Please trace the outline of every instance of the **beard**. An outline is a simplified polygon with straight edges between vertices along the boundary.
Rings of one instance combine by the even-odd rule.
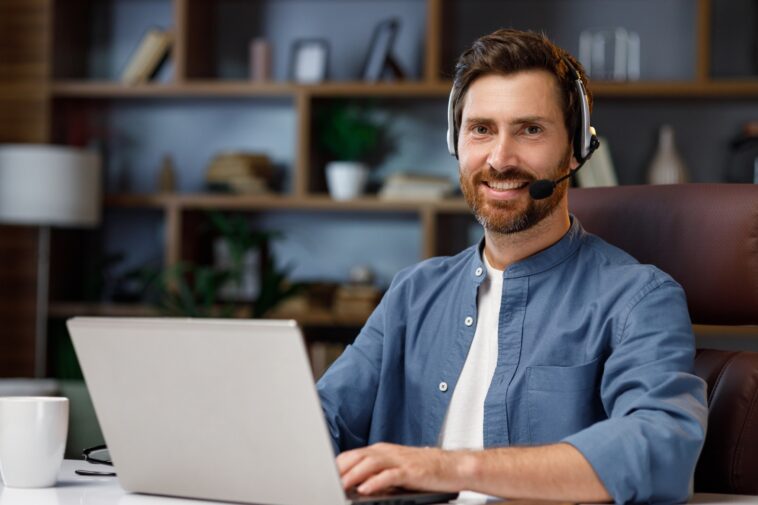
[[[463,173],[459,170],[461,188],[467,203],[472,210],[478,222],[488,231],[503,234],[514,234],[530,229],[553,213],[560,203],[566,193],[568,185],[568,181],[563,181],[555,186],[552,195],[544,199],[536,200],[527,194],[525,204],[522,198],[507,201],[487,200],[479,190],[482,180],[495,181],[528,181],[528,185],[536,180],[532,175],[518,168],[511,169],[504,172],[496,171],[490,167],[487,171],[480,171],[469,179],[464,179]],[[570,149],[567,154],[559,163],[545,178],[553,180],[567,173],[571,155]]]

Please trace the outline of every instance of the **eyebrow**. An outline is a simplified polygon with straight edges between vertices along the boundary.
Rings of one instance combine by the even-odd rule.
[[[525,116],[516,118],[510,121],[509,124],[514,125],[519,125],[529,123],[544,123],[553,124],[552,120],[544,116],[534,115],[530,116]],[[494,122],[493,118],[481,117],[470,117],[463,122],[466,124],[476,124],[474,123],[490,124]]]

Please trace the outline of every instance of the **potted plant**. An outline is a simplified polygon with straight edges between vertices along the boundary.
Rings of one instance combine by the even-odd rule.
[[[356,104],[355,103],[335,103],[323,110],[318,122],[320,146],[329,158],[325,168],[327,185],[331,197],[336,200],[346,200],[355,198],[363,194],[368,178],[370,170],[378,165],[383,157],[392,151],[391,140],[388,134],[388,124],[374,119],[371,109]]]
[[[203,265],[192,262],[181,262],[164,269],[143,268],[131,273],[142,284],[144,296],[163,314],[171,316],[196,317],[239,317],[244,314],[257,318],[263,317],[280,303],[300,291],[301,284],[289,282],[287,278],[288,269],[277,267],[270,245],[271,241],[281,236],[278,232],[250,230],[246,219],[241,216],[228,216],[219,212],[209,212],[210,224],[223,242],[226,257],[223,265]],[[252,293],[249,289],[249,283],[255,285]]]

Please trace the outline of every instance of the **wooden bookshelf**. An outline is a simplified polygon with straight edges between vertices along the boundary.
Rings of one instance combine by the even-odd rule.
[[[89,80],[87,74],[87,39],[96,0],[79,0],[70,5],[64,2],[50,3],[38,19],[47,27],[53,49],[46,65],[52,67],[51,77],[44,85],[48,97],[62,103],[86,101],[92,107],[107,110],[109,102],[134,98],[159,100],[219,98],[291,99],[295,117],[294,165],[290,171],[292,194],[282,196],[238,196],[199,194],[146,195],[110,195],[105,203],[112,208],[155,209],[164,213],[166,221],[166,259],[181,258],[182,218],[187,211],[214,209],[245,212],[341,212],[410,213],[418,215],[425,257],[437,253],[439,216],[468,213],[468,209],[461,199],[426,202],[397,202],[368,197],[349,202],[334,202],[324,195],[323,169],[314,140],[314,103],[338,98],[435,99],[443,106],[452,84],[449,79],[451,38],[449,32],[457,22],[451,16],[458,0],[420,0],[424,8],[422,33],[419,39],[421,59],[417,80],[393,82],[329,81],[317,84],[301,84],[285,81],[260,82],[214,78],[217,55],[211,49],[220,27],[214,25],[221,0],[169,0],[175,38],[171,54],[174,71],[170,82],[129,86],[113,81]],[[591,87],[596,98],[677,100],[682,99],[758,99],[758,78],[717,80],[711,77],[711,50],[713,23],[712,0],[694,0],[686,12],[695,14],[691,47],[694,60],[692,79],[676,81],[592,82]],[[40,115],[40,120],[48,126],[55,126],[55,117]],[[17,87],[13,93],[23,97],[25,90]]]
[[[453,0],[423,0],[425,15],[421,39],[423,59],[418,80],[372,83],[356,81],[329,81],[317,84],[301,84],[285,81],[260,82],[212,78],[215,54],[208,48],[218,28],[210,22],[219,3],[212,0],[171,0],[177,38],[171,56],[175,68],[171,82],[126,86],[119,82],[88,80],[72,62],[56,62],[62,70],[49,81],[49,96],[61,102],[95,101],[98,107],[107,108],[110,101],[137,99],[224,99],[228,98],[291,99],[295,117],[294,163],[290,175],[291,195],[153,194],[109,195],[105,205],[115,209],[152,209],[163,214],[165,263],[172,264],[182,259],[188,213],[213,209],[238,212],[291,212],[410,214],[418,220],[422,246],[421,258],[440,254],[440,244],[448,232],[446,218],[468,215],[469,209],[461,198],[436,201],[388,201],[369,196],[348,202],[332,201],[325,193],[322,170],[314,140],[314,110],[319,101],[344,98],[383,98],[395,100],[435,99],[443,106],[452,84],[449,78],[446,27]],[[710,77],[711,0],[695,0],[695,25],[693,31],[694,76],[690,79],[677,81],[592,82],[592,90],[596,98],[677,100],[682,99],[758,99],[758,79],[717,80]],[[55,4],[51,9],[63,12],[55,34],[69,34],[81,29],[86,21],[74,15],[62,4]],[[81,7],[91,8],[94,0],[81,0]],[[84,62],[80,60],[78,67],[84,68]]]
[[[7,19],[22,20],[7,24],[11,28],[0,35],[16,59],[8,63],[9,77],[0,86],[0,142],[68,142],[66,125],[77,123],[65,115],[97,113],[106,118],[113,103],[125,108],[142,99],[160,101],[178,99],[191,103],[207,99],[254,99],[258,101],[290,101],[295,118],[295,133],[292,148],[291,195],[243,196],[203,194],[136,194],[108,195],[105,206],[125,212],[144,210],[161,214],[164,232],[163,241],[164,261],[167,266],[182,259],[193,239],[190,228],[196,213],[212,209],[237,212],[281,212],[361,214],[374,213],[388,217],[417,218],[422,258],[453,251],[442,245],[450,234],[464,235],[466,231],[449,229],[448,224],[461,222],[470,213],[462,198],[436,201],[385,201],[371,196],[348,202],[334,202],[324,194],[322,167],[314,140],[314,112],[323,101],[344,98],[375,98],[391,100],[436,100],[443,108],[451,86],[449,78],[451,34],[455,20],[450,19],[451,5],[465,0],[422,0],[425,12],[418,44],[421,56],[418,80],[375,83],[338,81],[307,85],[285,81],[261,82],[214,79],[213,31],[225,28],[214,26],[214,11],[222,0],[168,0],[176,36],[171,55],[174,71],[171,82],[128,86],[115,81],[97,80],[87,72],[91,49],[103,41],[89,41],[94,24],[93,11],[105,4],[113,4],[116,0],[73,0],[67,3],[44,0],[10,0],[3,8]],[[678,81],[592,82],[594,97],[615,100],[650,99],[671,102],[684,99],[751,100],[758,99],[758,79],[715,79],[711,76],[712,8],[715,0],[693,0],[695,11],[692,45],[694,67],[691,79]],[[141,306],[52,303],[51,312],[56,318],[81,314],[140,316],[156,315],[151,309]],[[329,314],[301,314],[294,317],[304,325],[351,325],[360,321],[344,321]],[[726,330],[719,327],[696,327],[696,331],[715,335]],[[33,274],[27,274],[24,285],[34,284]],[[729,330],[750,333],[753,329]],[[34,243],[26,248],[33,254]]]

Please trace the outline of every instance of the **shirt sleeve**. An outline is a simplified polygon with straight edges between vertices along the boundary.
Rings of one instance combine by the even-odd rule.
[[[601,398],[609,418],[564,439],[581,452],[591,465],[616,503],[637,502],[686,502],[691,491],[691,478],[704,441],[707,420],[706,385],[693,371],[694,342],[684,294],[680,286],[671,280],[663,280],[650,285],[634,298],[623,315],[620,335],[606,362],[601,383]]]
[[[367,445],[380,374],[383,349],[383,326],[388,296],[386,295],[370,317],[353,344],[348,346],[317,383],[317,390],[319,395],[335,453]]]

